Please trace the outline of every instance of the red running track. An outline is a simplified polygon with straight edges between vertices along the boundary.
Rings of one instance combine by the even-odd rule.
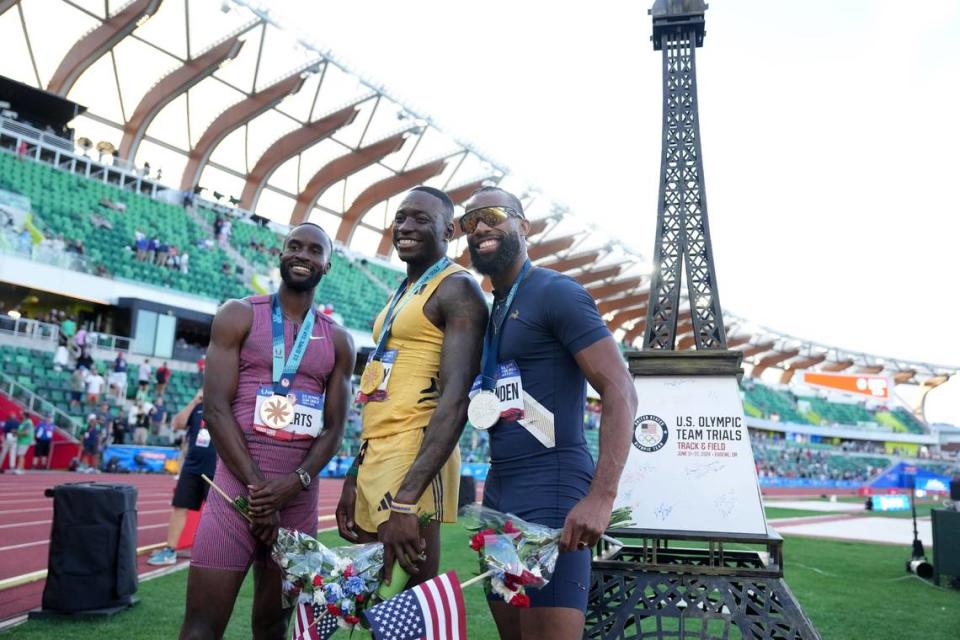
[[[52,499],[44,496],[45,489],[66,483],[95,482],[132,485],[137,488],[138,533],[136,546],[140,547],[164,542],[171,508],[170,503],[176,480],[170,476],[150,475],[116,475],[100,474],[84,475],[66,472],[29,472],[19,477],[8,473],[0,475],[0,581],[47,568],[49,545],[53,514]],[[44,581],[37,581],[0,591],[0,621],[22,614],[40,605]],[[321,479],[319,504],[320,528],[326,528],[335,524],[332,517],[340,494],[341,480]],[[139,574],[154,569],[146,564],[146,554],[138,557]]]

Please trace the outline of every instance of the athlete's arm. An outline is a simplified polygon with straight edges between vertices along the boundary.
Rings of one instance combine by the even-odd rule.
[[[245,484],[252,484],[262,480],[263,476],[258,466],[251,458],[242,431],[233,414],[231,405],[236,392],[239,377],[240,351],[244,340],[252,324],[253,313],[250,304],[239,300],[230,300],[221,307],[213,321],[210,344],[207,353],[207,372],[204,377],[205,419],[220,458],[235,477]]]
[[[589,493],[567,514],[559,545],[562,551],[575,550],[580,541],[592,547],[607,528],[621,475],[631,444],[631,427],[637,408],[636,392],[630,375],[613,337],[605,337],[575,353],[575,360],[588,381],[600,394],[602,403],[599,458]]]
[[[457,444],[466,422],[469,389],[479,370],[483,337],[487,322],[488,311],[481,291],[475,279],[466,275],[445,278],[434,294],[444,334],[441,356],[439,386],[441,393],[437,407],[428,423],[420,448],[395,497],[397,503],[416,504],[425,490],[439,472]],[[379,539],[385,546],[385,567],[392,568],[394,553],[407,572],[416,573],[418,568],[411,561],[422,551],[417,516],[392,513],[389,520],[379,529]]]
[[[300,466],[312,477],[316,476],[336,453],[341,444],[347,412],[350,403],[351,377],[355,362],[355,353],[352,339],[348,333],[338,326],[333,325],[333,337],[335,353],[335,363],[327,383],[324,408],[324,428],[314,440]],[[297,473],[289,474],[249,486],[250,492],[250,514],[260,516],[267,516],[282,508],[303,490]]]
[[[174,430],[181,430],[186,428],[190,416],[193,410],[202,400],[203,393],[201,388],[195,395],[188,404],[181,411],[174,415],[171,421],[171,428]]]

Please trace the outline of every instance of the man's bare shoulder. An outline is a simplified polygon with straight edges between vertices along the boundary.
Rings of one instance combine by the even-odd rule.
[[[219,308],[214,319],[214,331],[218,330],[232,334],[239,333],[244,334],[249,330],[252,325],[253,317],[253,306],[249,300],[245,299],[229,299]]]
[[[437,295],[441,297],[443,302],[472,305],[479,304],[486,307],[483,293],[477,280],[467,271],[460,271],[447,276],[437,288]]]

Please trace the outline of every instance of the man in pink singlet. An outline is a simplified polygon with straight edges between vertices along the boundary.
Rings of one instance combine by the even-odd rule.
[[[239,589],[251,564],[254,568],[254,595],[251,636],[256,639],[284,639],[290,612],[281,605],[281,572],[268,555],[280,526],[316,535],[318,520],[318,484],[312,480],[340,448],[350,396],[350,379],[355,363],[354,345],[348,333],[315,308],[314,289],[330,268],[332,241],[319,226],[307,222],[293,228],[285,239],[280,261],[281,285],[277,294],[227,301],[214,318],[204,380],[205,420],[219,454],[215,478],[218,485],[231,497],[249,496],[250,524],[217,493],[211,491],[196,534],[189,573],[185,617],[180,636],[183,640],[222,638]]]

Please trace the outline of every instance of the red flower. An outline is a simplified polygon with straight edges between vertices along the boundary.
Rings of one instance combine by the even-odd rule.
[[[470,547],[474,550],[480,552],[484,546],[484,537],[498,535],[492,528],[487,528],[477,533],[471,538]]]
[[[351,615],[347,615],[343,618],[346,623],[351,624],[355,624],[359,623],[359,619],[357,616]]]
[[[357,603],[362,603],[365,601],[365,597],[362,593],[357,595],[355,599]]]
[[[510,601],[509,604],[515,607],[522,608],[529,608],[530,604],[530,599],[526,594],[518,593],[513,596]]]
[[[520,530],[516,528],[511,520],[507,520],[504,524],[503,529],[504,534],[509,534],[520,533]]]
[[[315,575],[312,582],[314,587],[318,587],[322,586],[323,582],[323,578],[319,575]]]
[[[348,578],[355,575],[355,571],[353,565],[351,564],[346,567],[343,572],[343,576],[347,578]]]
[[[525,585],[538,583],[542,580],[536,576],[529,571],[524,569],[520,577],[520,581],[522,585]]]
[[[478,552],[482,551],[484,544],[483,536],[482,533],[478,533],[471,537],[469,545],[473,550]]]
[[[336,605],[332,604],[328,604],[327,606],[327,610],[331,615],[336,616],[340,616],[341,613],[339,608]]]
[[[514,575],[509,573],[505,573],[503,581],[506,588],[512,591],[516,591],[522,584],[520,580],[519,576]]]

